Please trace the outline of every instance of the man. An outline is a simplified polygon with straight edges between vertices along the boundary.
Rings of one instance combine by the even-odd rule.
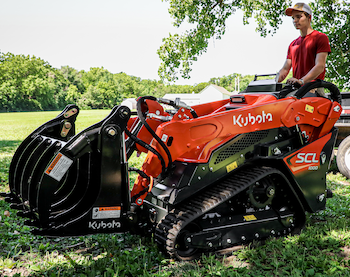
[[[279,72],[279,82],[282,82],[288,74],[291,68],[293,68],[293,77],[287,80],[287,83],[292,84],[298,84],[301,86],[308,82],[318,79],[324,80],[325,74],[325,68],[327,56],[331,51],[328,37],[322,33],[312,29],[311,24],[312,10],[306,3],[297,3],[292,8],[288,8],[285,12],[286,16],[291,16],[296,29],[300,30],[300,36],[289,45],[287,58],[282,68]]]

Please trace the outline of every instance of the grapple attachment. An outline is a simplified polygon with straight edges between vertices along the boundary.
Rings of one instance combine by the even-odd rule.
[[[77,235],[101,232],[115,232],[124,230],[123,217],[129,206],[129,195],[128,172],[125,152],[124,131],[130,116],[130,110],[123,106],[115,106],[109,115],[103,120],[89,127],[75,136],[74,123],[78,113],[78,107],[70,105],[66,107],[64,111],[54,119],[42,125],[23,141],[14,155],[10,168],[9,177],[10,192],[5,200],[12,203],[11,207],[19,210],[18,215],[30,219],[25,223],[37,227],[35,233],[45,235]]]

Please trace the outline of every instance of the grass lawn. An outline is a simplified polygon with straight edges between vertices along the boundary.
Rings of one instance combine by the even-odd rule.
[[[350,183],[340,173],[330,173],[327,177],[328,187],[334,191],[334,197],[327,200],[327,209],[318,213],[307,216],[307,225],[300,235],[268,240],[263,244],[253,244],[243,247],[227,256],[210,255],[191,262],[177,262],[169,259],[161,254],[152,239],[128,234],[104,234],[79,237],[49,238],[31,235],[30,228],[23,224],[24,220],[16,215],[16,211],[9,208],[9,204],[0,197],[0,276],[83,276],[212,276],[350,276]],[[38,126],[56,116],[60,112],[34,112],[30,113],[0,113],[0,192],[8,192],[8,170],[13,153],[23,139]],[[110,111],[105,110],[93,110],[91,111],[81,111],[76,123],[77,132],[104,118]],[[140,162],[136,157],[132,157],[130,164],[139,166]]]

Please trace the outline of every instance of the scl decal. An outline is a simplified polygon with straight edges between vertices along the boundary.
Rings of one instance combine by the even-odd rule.
[[[304,163],[317,163],[319,162],[317,158],[317,154],[315,153],[298,153],[297,156],[297,160],[294,162],[299,164]]]
[[[106,222],[102,221],[98,222],[97,221],[89,222],[89,228],[95,230],[104,229],[108,229],[121,228],[121,223],[114,220],[111,222]]]
[[[265,111],[262,111],[261,115],[251,115],[249,112],[247,116],[243,117],[242,114],[238,115],[237,118],[234,114],[233,119],[233,125],[237,125],[240,127],[247,126],[248,124],[253,125],[257,123],[258,124],[264,123],[268,121],[271,122],[273,119],[273,117],[271,113],[265,113]]]

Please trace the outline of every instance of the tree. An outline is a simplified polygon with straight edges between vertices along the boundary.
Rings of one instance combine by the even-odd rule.
[[[15,55],[10,53],[4,54],[0,54],[0,110],[5,111],[14,111],[47,110],[58,109],[58,98],[65,85],[65,80],[60,71],[54,68],[46,62],[39,58],[21,55]]]
[[[68,66],[62,66],[60,70],[65,79],[68,80],[70,85],[74,85],[76,88],[78,92],[82,93],[86,90],[85,89],[82,78],[83,72],[80,72],[73,68]]]
[[[190,78],[191,65],[201,54],[205,53],[208,46],[209,39],[213,38],[220,39],[225,32],[226,27],[225,23],[227,18],[233,14],[238,8],[244,12],[243,23],[248,24],[249,18],[254,17],[258,25],[257,30],[262,36],[275,33],[282,21],[282,16],[286,8],[291,5],[291,0],[263,0],[208,0],[204,1],[196,0],[164,0],[170,3],[169,13],[174,20],[173,25],[177,27],[186,21],[194,26],[181,35],[175,34],[163,39],[163,43],[160,47],[157,52],[162,61],[159,68],[158,73],[162,80],[174,81],[178,79],[177,75],[179,70],[182,78]]]
[[[254,75],[243,75],[236,73],[234,73],[227,76],[220,77],[216,78],[211,78],[209,83],[214,84],[223,87],[229,91],[233,91],[237,90],[242,91],[246,89],[250,82],[254,80]],[[238,85],[239,82],[239,87]]]
[[[87,72],[82,71],[82,79],[85,90],[79,97],[75,97],[78,95],[76,91],[69,89],[67,92],[67,100],[75,101],[76,103],[84,108],[110,108],[121,103],[126,98],[136,98],[139,96],[143,95],[144,91],[148,91],[152,90],[152,81],[148,82],[143,82],[140,78],[128,75],[122,72],[115,74],[111,73],[102,67],[100,68],[92,68]],[[146,88],[143,84],[141,83],[146,84]]]
[[[313,27],[318,30],[327,34],[329,38],[332,52],[327,59],[327,71],[326,78],[337,85],[342,89],[350,89],[350,36],[349,38],[350,30],[350,2],[331,0],[316,0],[315,3],[310,4],[314,12],[313,15]]]
[[[55,69],[47,62],[33,56],[15,55],[10,53],[4,54],[0,53],[0,112],[7,111],[55,110],[64,108],[68,104],[76,104],[83,109],[109,109],[116,105],[120,104],[125,98],[137,98],[141,96],[150,95],[157,97],[162,97],[168,93],[198,93],[211,83],[224,87],[230,91],[234,90],[235,77],[239,76],[242,90],[254,76],[242,76],[236,73],[218,78],[213,78],[208,82],[200,83],[194,86],[188,85],[175,85],[166,84],[159,80],[150,80],[128,75],[122,72],[114,74],[103,68],[92,68],[88,71],[78,71],[68,66],[61,67],[61,69]]]

